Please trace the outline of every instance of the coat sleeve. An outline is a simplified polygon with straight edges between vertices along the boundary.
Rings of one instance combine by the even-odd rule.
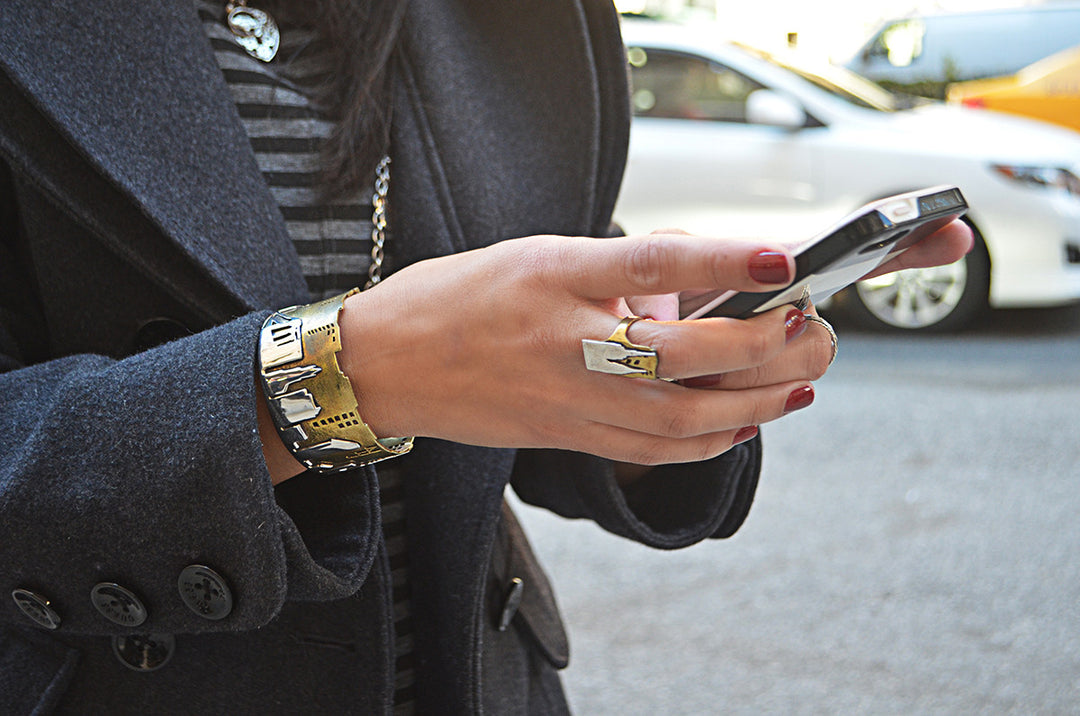
[[[606,530],[656,548],[673,549],[684,547],[708,538],[730,537],[746,519],[755,493],[761,465],[761,440],[756,437],[709,461],[658,466],[624,491],[615,481],[613,464],[606,460],[578,453],[547,450],[519,451],[511,484],[522,501],[549,509],[567,518],[591,518]]]
[[[29,592],[43,598],[60,618],[59,633],[96,634],[126,631],[102,616],[90,601],[95,585],[115,582],[139,597],[149,615],[139,630],[172,634],[255,629],[272,619],[286,599],[336,599],[355,592],[367,575],[379,543],[378,492],[372,470],[319,478],[317,489],[288,512],[280,506],[262,457],[256,419],[255,355],[258,330],[266,314],[258,313],[120,360],[86,353],[42,361],[28,361],[25,337],[34,327],[25,310],[26,279],[11,251],[0,241],[0,468],[0,623],[30,624],[11,595]],[[231,591],[231,608],[223,618],[210,620],[188,607],[181,595],[180,575],[192,564],[211,568]]]

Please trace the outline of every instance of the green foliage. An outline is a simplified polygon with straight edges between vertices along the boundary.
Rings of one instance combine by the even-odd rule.
[[[911,95],[938,100],[944,100],[949,82],[925,79],[904,83],[886,80],[878,80],[879,85],[892,92],[903,95]]]

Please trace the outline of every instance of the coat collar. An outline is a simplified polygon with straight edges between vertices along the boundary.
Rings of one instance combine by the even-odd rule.
[[[190,0],[131,4],[125,0],[72,0],[63,4],[24,0],[5,0],[0,19],[0,67],[65,139],[101,175],[123,192],[180,252],[177,259],[193,261],[210,280],[206,290],[222,293],[220,304],[253,308],[306,300],[307,293],[294,251],[278,209],[258,170],[245,133]],[[145,239],[128,235],[120,240],[137,244]]]
[[[602,61],[621,62],[620,44],[609,2],[573,0],[519,6],[460,0],[411,0],[402,41],[408,47],[395,107],[391,267],[531,233],[597,234],[605,232],[622,169],[626,142],[626,88],[621,68],[601,67]],[[197,18],[192,0],[170,0],[132,5],[128,0],[71,0],[64,4],[25,0],[0,2],[0,69],[65,141],[74,156],[119,190],[160,235],[157,242],[135,230],[113,232],[129,255],[162,254],[158,267],[186,263],[205,279],[186,283],[219,307],[216,315],[307,300],[307,291],[283,220],[259,172],[231,98]],[[89,204],[92,211],[109,212],[117,207]],[[532,26],[536,32],[506,32]]]

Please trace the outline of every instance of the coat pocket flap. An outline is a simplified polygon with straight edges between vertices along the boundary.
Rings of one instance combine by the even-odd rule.
[[[500,604],[496,605],[496,621],[500,620],[508,607],[506,602],[518,582],[513,600],[516,611],[512,618],[532,640],[552,665],[560,669],[565,668],[569,660],[569,646],[566,631],[549,581],[533,552],[521,527],[509,506],[504,501],[502,518],[493,553],[492,575],[496,583]]]

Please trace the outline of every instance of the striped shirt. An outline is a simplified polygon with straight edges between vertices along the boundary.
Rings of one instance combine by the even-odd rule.
[[[277,57],[269,64],[250,57],[235,41],[225,22],[225,2],[195,0],[196,7],[255,153],[257,164],[284,217],[286,226],[299,256],[303,274],[314,300],[337,295],[366,282],[371,253],[372,209],[360,193],[327,203],[318,195],[317,182],[322,165],[322,145],[335,123],[314,104],[315,91],[332,69],[330,52],[311,28],[281,25],[281,42]],[[414,662],[407,545],[405,529],[405,509],[399,469],[383,462],[378,471],[384,536],[391,571],[395,644],[395,715],[405,716],[414,712]]]
[[[365,282],[370,261],[372,207],[367,199],[368,190],[328,203],[319,198],[317,183],[323,160],[321,149],[336,123],[315,105],[312,96],[331,70],[331,55],[311,28],[283,26],[281,44],[276,60],[266,64],[249,56],[235,41],[225,22],[224,2],[196,0],[199,14],[254,150],[256,161],[285,220],[286,225],[300,258],[301,267],[314,300],[334,296]]]

